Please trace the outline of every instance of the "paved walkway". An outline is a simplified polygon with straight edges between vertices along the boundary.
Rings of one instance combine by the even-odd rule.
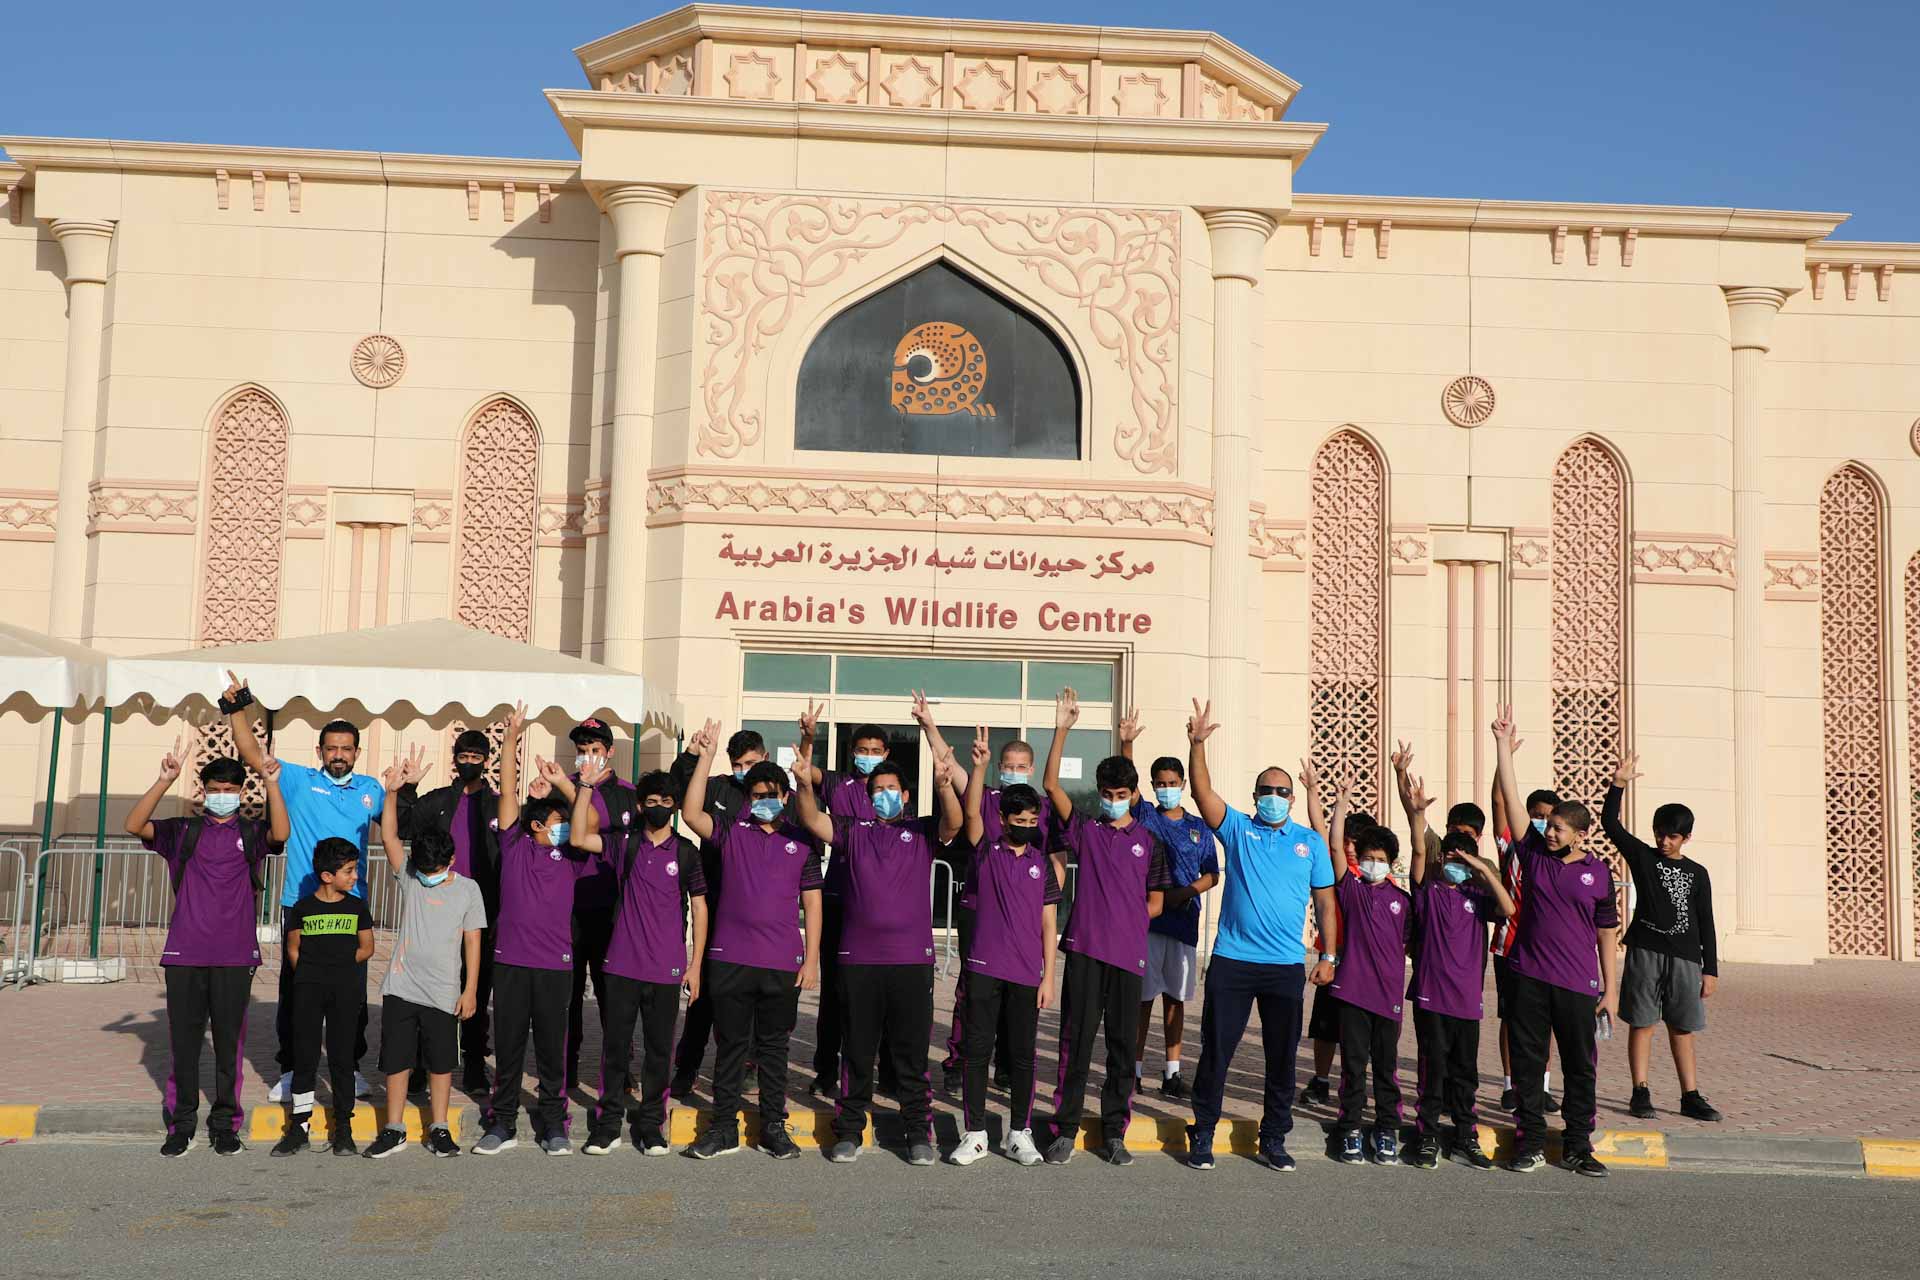
[[[1920,965],[1833,960],[1809,967],[1726,966],[1699,1049],[1703,1090],[1728,1118],[1721,1126],[1702,1126],[1676,1115],[1678,1093],[1662,1034],[1655,1042],[1652,1083],[1661,1114],[1653,1121],[1634,1121],[1625,1112],[1629,1088],[1624,1034],[1602,1049],[1599,1126],[1734,1134],[1920,1137]],[[157,1129],[160,1083],[168,1070],[162,987],[149,979],[102,985],[44,985],[0,994],[0,1021],[7,1049],[0,1056],[0,1104],[153,1104]],[[275,978],[261,973],[249,1017],[243,1103],[258,1104],[273,1076]],[[1227,1113],[1256,1117],[1263,1083],[1256,1028],[1251,1028],[1229,1077]],[[1501,1123],[1496,1024],[1489,1016],[1482,1041],[1482,1121]],[[815,999],[806,995],[792,1046],[794,1106],[811,1075]],[[1056,1065],[1057,1019],[1043,1016],[1038,1111],[1045,1115]],[[1135,1104],[1143,1117],[1186,1117],[1185,1105],[1168,1103],[1151,1086]],[[944,1038],[951,998],[951,980],[938,981],[936,1040]],[[1407,1025],[1401,1043],[1403,1086],[1413,1087],[1413,1030]],[[1148,1051],[1147,1079],[1158,1081],[1163,1055],[1157,1028]],[[1188,1072],[1193,1068],[1199,1002],[1189,1009]],[[1318,1107],[1300,1110],[1301,1124],[1332,1117]],[[599,1036],[589,1030],[584,1062],[595,1062]],[[1090,1111],[1097,1114],[1098,1063],[1088,1091]],[[366,1065],[377,1062],[378,1011],[370,1031],[374,1046]],[[703,1074],[695,1103],[710,1101],[710,1086]],[[936,1102],[949,1111],[959,1102],[937,1090]],[[1310,1045],[1301,1045],[1302,1078],[1310,1062]]]

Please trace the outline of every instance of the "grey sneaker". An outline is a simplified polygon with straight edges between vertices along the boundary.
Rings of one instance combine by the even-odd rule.
[[[572,1148],[569,1139],[563,1134],[555,1133],[541,1140],[539,1144],[542,1151],[547,1155],[553,1157],[563,1157],[572,1155]]]
[[[925,1142],[917,1142],[910,1145],[908,1157],[908,1165],[916,1167],[928,1167],[934,1165],[937,1160],[937,1150],[932,1144]]]
[[[835,1143],[829,1154],[830,1162],[838,1164],[850,1164],[856,1161],[860,1153],[860,1144],[853,1141],[844,1139]]]
[[[1118,1139],[1111,1139],[1104,1144],[1103,1154],[1107,1162],[1112,1166],[1121,1167],[1130,1166],[1133,1162],[1133,1157],[1126,1147],[1124,1140]]]
[[[1010,1132],[1003,1141],[1002,1152],[1009,1158],[1024,1167],[1030,1167],[1042,1163],[1044,1158],[1036,1145],[1031,1128]]]
[[[512,1133],[496,1130],[486,1133],[472,1150],[472,1154],[489,1156],[499,1154],[516,1146],[518,1141]]]
[[[1066,1165],[1073,1156],[1075,1148],[1075,1138],[1064,1134],[1055,1138],[1046,1149],[1043,1158],[1049,1165]]]

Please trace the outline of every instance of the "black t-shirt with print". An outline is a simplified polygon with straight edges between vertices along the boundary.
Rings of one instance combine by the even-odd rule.
[[[299,959],[294,976],[295,983],[325,981],[339,976],[342,970],[354,966],[359,931],[372,929],[373,923],[364,898],[349,896],[337,902],[324,902],[310,893],[285,912],[284,928],[288,933],[298,929],[301,935]]]

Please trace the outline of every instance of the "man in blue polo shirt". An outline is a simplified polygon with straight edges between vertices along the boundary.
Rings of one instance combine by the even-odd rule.
[[[345,720],[332,720],[322,727],[317,751],[319,768],[280,760],[279,783],[290,825],[281,903],[283,910],[296,904],[319,884],[313,869],[313,850],[321,840],[337,836],[356,845],[359,873],[351,893],[358,898],[366,893],[368,828],[379,821],[385,805],[385,788],[378,779],[354,772],[360,750],[360,729]],[[263,772],[267,757],[254,733],[250,709],[255,701],[245,681],[229,670],[230,682],[218,705],[229,717],[239,759],[257,772]],[[268,1095],[271,1102],[283,1102],[291,1085],[293,1046],[291,966],[281,963],[276,1027],[281,1078]],[[371,1088],[356,1066],[367,1050],[365,1005],[362,1001],[355,1050],[355,1089],[358,1096],[369,1096]],[[367,968],[362,963],[360,977],[364,986]]]
[[[1226,874],[1217,935],[1207,973],[1201,1032],[1201,1051],[1193,1087],[1194,1123],[1187,1128],[1189,1166],[1202,1170],[1214,1168],[1213,1143],[1228,1069],[1255,1004],[1259,1006],[1265,1054],[1265,1093],[1257,1159],[1275,1171],[1288,1172],[1296,1167],[1284,1144],[1292,1126],[1293,1089],[1305,983],[1324,985],[1333,980],[1339,925],[1334,909],[1333,870],[1325,841],[1311,828],[1291,820],[1292,778],[1285,770],[1270,766],[1256,777],[1254,816],[1230,808],[1212,786],[1204,743],[1218,726],[1197,698],[1188,725],[1190,787],[1199,812],[1223,845]],[[1324,947],[1309,977],[1301,937],[1310,898]]]

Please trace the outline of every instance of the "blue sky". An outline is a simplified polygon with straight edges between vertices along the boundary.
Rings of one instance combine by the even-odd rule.
[[[1920,4],[1913,0],[1829,0],[1816,6],[1761,0],[1617,0],[1609,5],[1407,0],[1314,4],[1211,0],[1177,6],[1121,0],[1024,5],[1005,0],[819,5],[881,12],[1215,29],[1304,84],[1289,117],[1332,125],[1298,179],[1302,191],[1715,205],[1852,212],[1838,234],[1847,239],[1920,241],[1920,97],[1910,61],[1920,44]],[[538,91],[585,84],[571,48],[669,9],[668,3],[491,4],[413,0],[349,7],[309,3],[15,3],[0,20],[0,133],[539,157],[574,154]]]

